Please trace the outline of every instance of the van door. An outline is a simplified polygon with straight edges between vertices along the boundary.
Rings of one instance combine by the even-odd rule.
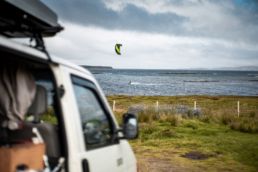
[[[80,154],[80,158],[83,172],[100,172],[107,171],[117,172],[124,171],[123,158],[123,153],[122,149],[119,145],[119,141],[114,138],[115,134],[115,124],[104,103],[95,84],[88,80],[74,75],[71,76],[74,94],[77,104],[78,111],[80,118],[80,132],[82,132],[83,140],[84,144],[84,148]]]

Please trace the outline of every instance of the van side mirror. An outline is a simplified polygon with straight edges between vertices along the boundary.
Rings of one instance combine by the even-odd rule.
[[[138,123],[137,118],[135,114],[127,113],[126,112],[123,116],[123,128],[122,128],[125,139],[136,139],[138,136]]]

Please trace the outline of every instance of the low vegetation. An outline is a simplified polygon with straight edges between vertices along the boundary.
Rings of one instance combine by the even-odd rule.
[[[111,105],[114,99],[116,102],[116,106],[115,113],[118,119],[121,119],[122,114],[128,111],[138,114],[138,119],[140,123],[140,134],[139,139],[132,141],[131,144],[137,156],[140,167],[140,171],[258,171],[258,97],[247,97],[225,96],[212,97],[210,96],[175,96],[171,97],[161,96],[109,96],[108,99]],[[237,110],[237,101],[240,101],[240,111],[239,116]],[[197,104],[196,110],[193,108],[195,100]]]

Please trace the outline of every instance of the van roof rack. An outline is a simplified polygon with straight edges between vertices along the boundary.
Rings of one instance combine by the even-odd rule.
[[[39,33],[44,37],[53,36],[64,28],[57,22],[57,16],[55,13],[39,0],[0,0],[0,33],[8,37],[12,37],[16,38],[21,37],[32,37],[35,33]]]
[[[51,58],[47,52],[44,44],[43,37],[48,37],[53,36],[64,28],[58,23],[58,19],[56,14],[49,8],[39,0],[0,0],[0,34],[10,38],[31,38],[31,40],[35,40],[35,45],[34,47],[46,53],[46,54],[51,62]]]

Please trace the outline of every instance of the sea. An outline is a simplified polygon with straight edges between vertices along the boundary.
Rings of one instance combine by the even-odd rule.
[[[227,95],[250,96],[258,96],[258,71],[227,71],[205,70],[146,70],[124,69],[109,69],[105,70],[101,69],[102,70],[91,70],[98,81],[103,90],[106,95],[145,95],[152,96],[159,95],[164,96],[187,95]]]

